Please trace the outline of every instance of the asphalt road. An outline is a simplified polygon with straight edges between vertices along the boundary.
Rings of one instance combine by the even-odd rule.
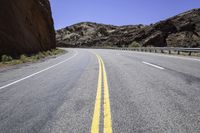
[[[94,133],[103,132],[108,133],[200,133],[200,59],[196,59],[187,57],[181,57],[157,54],[127,51],[105,50],[83,49],[68,49],[68,53],[59,57],[32,64],[21,65],[4,69],[0,69],[0,133]]]

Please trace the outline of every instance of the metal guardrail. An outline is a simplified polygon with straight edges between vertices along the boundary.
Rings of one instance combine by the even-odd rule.
[[[156,53],[160,52],[161,53],[165,53],[167,51],[170,55],[173,51],[174,52],[176,53],[176,51],[179,56],[180,52],[184,52],[188,53],[189,57],[192,53],[192,52],[196,53],[200,53],[200,48],[187,48],[171,47],[146,47],[130,48],[118,48],[114,47],[116,48],[106,48],[109,49],[124,50],[135,51],[148,52],[152,52]]]

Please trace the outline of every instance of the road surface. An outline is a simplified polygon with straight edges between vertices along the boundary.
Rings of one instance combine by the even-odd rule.
[[[152,133],[200,133],[200,59],[196,59],[187,57],[181,57],[157,54],[127,51],[84,49],[68,49],[68,53],[58,57],[41,62],[16,67],[7,69],[0,69],[0,133],[95,133]]]

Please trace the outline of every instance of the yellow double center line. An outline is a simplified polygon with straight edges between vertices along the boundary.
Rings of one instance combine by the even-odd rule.
[[[100,119],[101,107],[102,89],[103,88],[103,94],[104,101],[103,99],[104,117],[104,127],[103,129],[104,133],[112,133],[112,127],[111,112],[110,107],[109,92],[107,78],[107,76],[104,63],[102,59],[99,55],[95,54],[97,57],[99,65],[99,74],[98,81],[97,92],[95,104],[93,117],[91,129],[91,133],[99,133],[99,127]],[[103,85],[102,83],[103,80]]]

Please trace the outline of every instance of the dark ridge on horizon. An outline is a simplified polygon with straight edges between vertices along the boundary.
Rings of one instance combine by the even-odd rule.
[[[120,47],[124,46],[128,47],[134,42],[144,47],[150,46],[161,47],[200,47],[200,8],[194,9],[181,13],[177,15],[150,25],[141,25],[143,24],[135,25],[131,25],[117,26],[113,25],[101,24],[93,22],[81,22],[56,31],[57,44],[58,46],[75,47],[87,47],[100,46],[98,47],[105,46],[115,46]]]

